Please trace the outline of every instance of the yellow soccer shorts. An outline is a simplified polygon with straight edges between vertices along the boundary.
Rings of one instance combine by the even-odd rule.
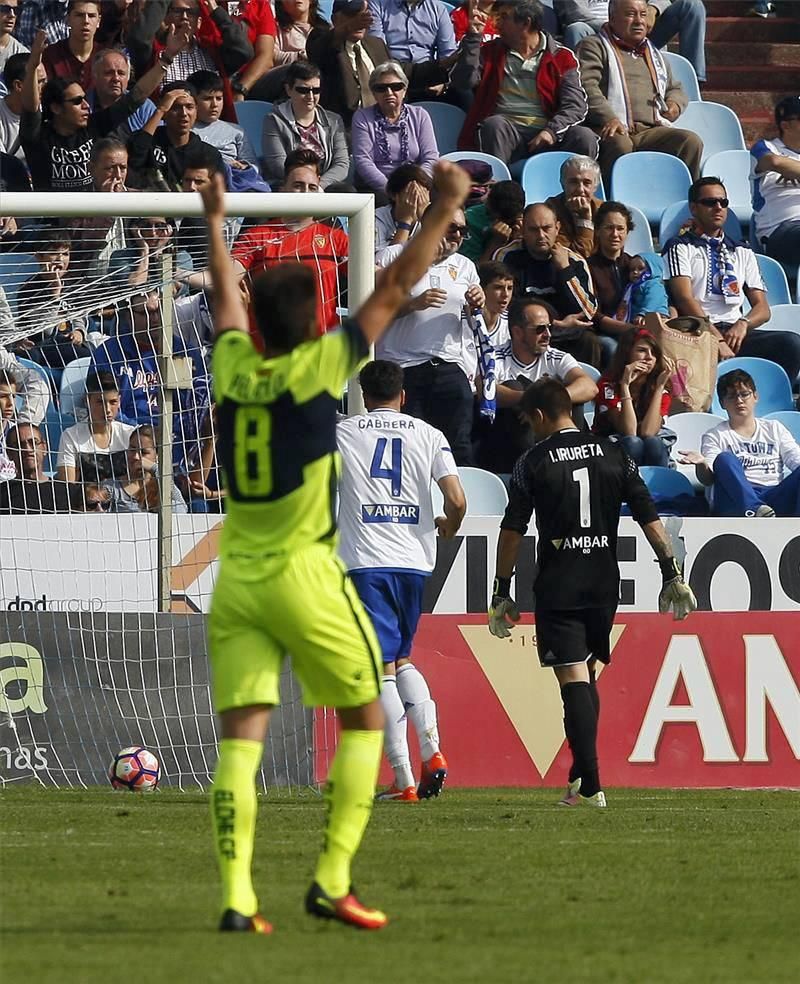
[[[379,697],[382,668],[381,651],[374,629],[347,574],[330,545],[314,544],[293,553],[285,566],[275,574],[253,582],[237,579],[233,562],[222,563],[212,601],[208,624],[214,706],[217,712],[257,704],[278,704],[280,674],[286,654],[291,654],[293,670],[301,684],[306,706],[355,707],[369,703]]]

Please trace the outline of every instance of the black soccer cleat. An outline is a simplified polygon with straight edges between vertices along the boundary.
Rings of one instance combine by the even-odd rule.
[[[329,919],[339,921],[356,928],[374,930],[383,928],[388,922],[387,916],[379,910],[366,907],[358,899],[352,886],[348,895],[334,899],[322,890],[318,883],[313,882],[305,898],[305,908],[307,913],[321,919]]]
[[[263,916],[258,913],[249,917],[245,916],[233,909],[228,909],[223,913],[219,926],[219,931],[226,932],[248,932],[268,935],[272,933],[273,927]]]

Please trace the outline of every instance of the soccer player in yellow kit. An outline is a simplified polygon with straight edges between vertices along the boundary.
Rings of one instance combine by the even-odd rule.
[[[218,426],[218,452],[226,475],[227,513],[220,546],[221,564],[208,620],[214,704],[222,722],[219,758],[212,789],[212,821],[223,890],[221,930],[269,933],[271,925],[261,916],[250,876],[257,806],[255,784],[272,707],[279,701],[279,675],[288,652],[308,705],[335,707],[342,729],[325,790],[327,816],[323,846],[305,904],[308,913],[370,930],[384,927],[387,915],[363,905],[352,891],[350,868],[370,815],[382,749],[383,717],[380,704],[381,654],[375,632],[337,555],[333,499],[339,471],[334,414],[344,384],[368,356],[369,346],[381,336],[432,262],[438,245],[469,190],[469,177],[459,166],[441,160],[434,171],[436,198],[426,213],[420,231],[381,276],[374,292],[341,329],[318,337],[315,273],[301,264],[287,263],[258,275],[251,286],[255,318],[265,344],[265,355],[258,354],[248,333],[248,318],[223,238],[224,186],[219,176],[201,191],[208,227],[210,270],[214,293],[215,342],[212,365]]]

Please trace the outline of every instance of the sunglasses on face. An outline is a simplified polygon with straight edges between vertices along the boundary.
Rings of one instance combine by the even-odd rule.
[[[96,500],[94,501],[87,501],[86,506],[86,511],[109,511],[111,508],[111,501]]]
[[[86,96],[84,95],[67,98],[63,100],[64,104],[79,106],[86,101]]]
[[[463,238],[468,238],[468,227],[455,224],[451,224],[448,230],[448,235],[455,236],[459,236]]]
[[[0,15],[9,15],[16,16],[17,12],[17,7],[9,4],[0,4]]]
[[[294,86],[295,93],[296,92],[303,95],[310,95],[308,94],[319,95],[321,92],[321,86],[298,85],[300,84]]]
[[[189,17],[194,17],[199,15],[199,8],[187,8],[171,6],[168,10],[169,14],[174,17],[180,17],[184,16]]]
[[[399,92],[405,89],[405,83],[397,81],[399,82],[381,83],[376,84],[372,87],[374,92],[384,94],[390,91],[393,92]]]
[[[698,204],[708,208],[712,208],[718,205],[723,208],[727,208],[729,204],[729,199],[725,197],[718,198],[708,197],[706,198],[702,198],[698,200]]]
[[[526,325],[526,327],[534,331],[537,335],[542,334],[551,330],[553,326],[552,323],[544,323],[546,324],[534,325]]]

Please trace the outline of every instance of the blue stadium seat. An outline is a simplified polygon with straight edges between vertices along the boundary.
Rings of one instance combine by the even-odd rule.
[[[439,152],[442,155],[456,151],[458,140],[466,118],[465,112],[458,107],[444,103],[422,101],[414,104],[425,109],[431,118]]]
[[[576,155],[571,152],[559,151],[547,151],[511,165],[511,173],[516,175],[522,186],[525,193],[526,205],[544,201],[549,197],[559,194],[563,191],[560,180],[560,170],[564,161]],[[595,194],[598,199],[605,200],[606,193],[601,180]]]
[[[578,362],[578,366],[594,381],[597,382],[600,378],[601,374],[599,370],[593,366],[582,362]]]
[[[654,248],[652,235],[647,217],[638,207],[628,204],[627,206],[632,215],[634,223],[634,228],[628,235],[625,245],[625,252],[632,255],[648,252],[652,252]]]
[[[480,161],[491,165],[492,169],[493,180],[498,181],[511,180],[511,175],[507,165],[502,160],[489,154],[475,151],[455,151],[441,155],[445,159],[457,162],[461,160],[471,160]]]
[[[726,418],[711,413],[693,412],[673,414],[665,419],[666,428],[676,433],[677,439],[671,451],[671,457],[676,464],[677,470],[683,474],[695,488],[702,488],[701,484],[697,480],[694,465],[684,465],[679,463],[679,451],[699,451],[702,435],[720,423]]]
[[[91,356],[75,360],[64,368],[61,380],[59,396],[59,404],[62,415],[69,415],[75,420],[84,420],[87,415],[85,400],[86,396],[85,383],[87,374],[92,361]]]
[[[32,253],[11,251],[0,253],[0,285],[4,290],[13,315],[17,314],[16,305],[17,295],[21,285],[36,273],[39,269],[39,264]]]
[[[788,303],[790,304],[779,304],[770,306],[770,319],[762,326],[760,330],[776,330],[789,331],[800,335],[800,305]]]
[[[262,157],[263,124],[264,118],[272,112],[274,103],[258,100],[246,100],[234,103],[238,124],[243,128],[251,143],[259,162]]]
[[[725,186],[730,202],[730,206],[744,228],[750,225],[752,214],[752,203],[749,177],[750,167],[750,153],[746,150],[737,149],[720,151],[705,159],[702,169],[703,175],[719,177]]]
[[[665,209],[661,218],[659,229],[659,243],[662,249],[670,238],[677,235],[681,227],[691,216],[688,203],[685,199],[681,201],[676,201]],[[743,240],[743,231],[734,210],[729,209],[725,225],[725,232],[732,238],[737,241]]]
[[[794,410],[794,404],[790,382],[784,368],[768,360],[752,357],[736,357],[719,363],[717,370],[717,379],[735,369],[742,369],[749,373],[754,380],[758,394],[758,401],[755,407],[755,416],[764,416],[775,411]],[[715,385],[711,408],[712,413],[727,417],[718,399]]]
[[[757,254],[757,260],[760,271],[765,284],[767,295],[771,308],[778,306],[784,306],[797,307],[792,302],[786,273],[780,263],[767,255]],[[797,327],[782,329],[800,332],[800,309],[795,309],[793,321],[798,322]],[[776,328],[780,326],[771,324],[767,327]]]
[[[800,443],[800,412],[791,410],[785,411],[777,411],[764,415],[768,419],[779,420],[790,432],[797,442]]]
[[[694,67],[687,59],[680,55],[664,49],[661,54],[666,58],[672,73],[673,79],[681,84],[690,101],[702,101],[702,97],[697,76]]]
[[[682,495],[694,496],[695,490],[692,484],[686,476],[678,471],[667,467],[653,466],[640,466],[638,470],[652,495],[671,498]]]
[[[728,150],[747,150],[739,117],[728,107],[717,103],[701,101],[689,102],[686,109],[675,122],[675,127],[695,132],[702,138],[704,146],[702,160],[706,160],[718,152]]]
[[[502,515],[508,503],[508,495],[505,485],[497,475],[479,468],[467,467],[459,467],[459,474],[465,493],[467,501],[467,515],[475,516],[479,515],[492,516]]]
[[[611,177],[611,198],[639,208],[644,214],[651,225],[655,225],[666,208],[674,202],[686,201],[692,176],[683,161],[671,155],[657,152],[640,151],[619,157],[614,164]]]
[[[508,496],[505,484],[497,475],[479,468],[469,467],[458,467],[459,475],[467,500],[467,516],[498,516],[504,513],[508,500]],[[443,496],[436,482],[432,481],[431,490],[434,515],[440,515],[443,511]]]

